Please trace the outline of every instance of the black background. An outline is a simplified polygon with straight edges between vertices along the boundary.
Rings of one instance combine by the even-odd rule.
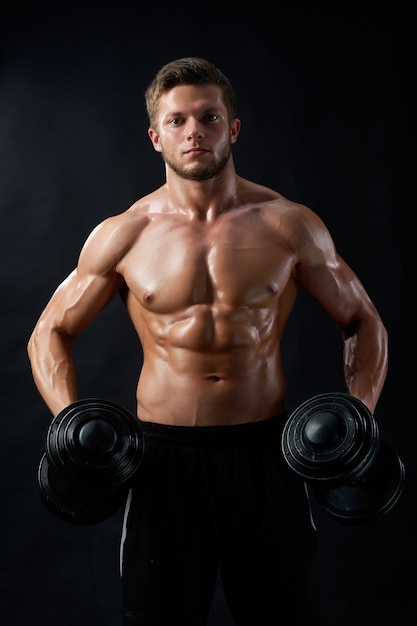
[[[237,172],[310,206],[325,220],[342,255],[358,273],[382,315],[390,335],[390,370],[376,414],[383,438],[397,450],[407,469],[402,499],[389,514],[368,527],[347,527],[316,511],[331,597],[339,625],[413,626],[415,622],[416,516],[415,415],[405,409],[405,378],[410,399],[411,377],[403,373],[404,347],[411,344],[402,285],[402,256],[409,240],[409,213],[414,211],[415,141],[414,127],[415,107],[411,16],[397,3],[343,2],[327,4],[294,2],[289,6],[259,2],[245,8],[241,2],[120,2],[2,4],[1,14],[0,121],[0,168],[2,336],[1,347],[2,479],[0,621],[5,626],[40,623],[44,626],[116,626],[118,617],[118,552],[119,514],[94,527],[76,527],[54,518],[39,501],[36,476],[50,416],[34,385],[25,349],[30,332],[54,289],[75,265],[81,245],[92,228],[105,217],[122,211],[164,181],[163,163],[148,141],[143,90],[162,64],[179,56],[200,55],[214,62],[230,77],[237,91],[242,130],[234,150]],[[80,397],[95,396],[117,401],[135,413],[135,387],[141,364],[141,348],[122,306],[115,300],[78,341],[75,348]],[[314,394],[343,389],[340,334],[307,296],[300,295],[284,339],[284,355],[289,383],[288,410]],[[219,585],[210,620],[210,626],[231,625]]]

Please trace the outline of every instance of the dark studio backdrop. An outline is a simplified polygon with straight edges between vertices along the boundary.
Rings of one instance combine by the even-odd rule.
[[[326,222],[342,255],[358,274],[379,309],[390,335],[390,370],[376,414],[383,438],[398,451],[407,469],[404,490],[397,507],[373,525],[353,528],[332,520],[321,509],[316,511],[332,604],[337,608],[338,626],[410,626],[415,623],[416,516],[415,418],[405,411],[403,376],[403,345],[408,342],[402,284],[402,253],[405,244],[404,209],[413,210],[411,183],[415,148],[412,124],[415,111],[410,16],[383,3],[291,3],[291,7],[254,3],[246,9],[241,2],[204,3],[119,2],[9,4],[1,9],[0,125],[1,295],[2,336],[1,343],[2,472],[0,622],[5,626],[39,623],[48,626],[117,626],[119,514],[93,527],[76,527],[54,518],[41,503],[37,490],[36,474],[51,417],[33,383],[25,346],[37,318],[55,288],[73,268],[85,237],[100,220],[119,212],[163,182],[163,164],[148,140],[143,90],[162,64],[179,56],[202,55],[214,62],[232,79],[238,95],[242,132],[234,150],[238,172],[313,208]],[[78,341],[75,348],[80,397],[95,396],[118,402],[135,413],[135,388],[141,365],[141,348],[121,304],[115,300]],[[289,388],[288,410],[316,393],[344,390],[341,369],[341,341],[338,331],[306,296],[300,295],[283,341]],[[219,584],[210,619],[210,626],[231,626]]]

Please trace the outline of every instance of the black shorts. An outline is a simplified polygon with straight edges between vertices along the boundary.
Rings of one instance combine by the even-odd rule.
[[[285,419],[284,415],[263,421],[233,426],[205,427],[180,427],[141,422],[145,445],[144,456],[135,484],[128,494],[124,515],[120,556],[122,624],[144,626],[205,626],[215,589],[218,570],[221,574],[226,602],[237,625],[268,626],[281,624],[291,616],[291,623],[320,624],[321,591],[318,587],[316,534],[304,482],[285,464],[280,447],[281,432]]]

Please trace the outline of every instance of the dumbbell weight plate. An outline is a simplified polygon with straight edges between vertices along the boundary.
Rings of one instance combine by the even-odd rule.
[[[108,491],[112,490],[116,491],[129,482],[136,471],[143,454],[143,441],[139,426],[138,420],[120,405],[109,401],[95,398],[88,398],[74,402],[59,413],[51,423],[46,435],[46,452],[49,464],[61,472],[67,475],[70,480],[83,479],[86,483],[91,482],[98,487],[101,482]]]
[[[284,457],[289,466],[304,479],[311,481],[324,481],[328,484],[340,484],[363,475],[373,464],[378,450],[379,440],[379,431],[372,415],[363,403],[349,394],[336,392],[317,395],[303,403],[291,414],[284,426],[281,443]]]
[[[350,524],[367,524],[381,518],[391,511],[398,501],[403,489],[405,474],[404,466],[398,454],[381,439],[378,453],[374,464],[362,477],[345,485],[332,487],[322,483],[313,483],[313,491],[320,506],[333,518],[339,521]]]
[[[51,465],[45,452],[41,459],[38,469],[38,483],[41,500],[48,510],[56,517],[71,524],[84,525],[96,524],[104,521],[114,515],[121,506],[126,494],[122,491],[111,493],[105,493],[91,489],[86,489],[82,482],[72,481],[63,473],[59,471]]]

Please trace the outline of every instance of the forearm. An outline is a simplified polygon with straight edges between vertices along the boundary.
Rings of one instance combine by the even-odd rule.
[[[35,329],[28,343],[28,354],[31,365],[34,381],[44,401],[54,416],[76,399],[76,378],[75,369],[71,353],[71,342],[68,337],[56,331],[50,331]]]
[[[388,338],[386,330],[381,320],[377,321],[371,320],[360,324],[351,335],[344,337],[344,374],[348,393],[360,399],[373,414],[374,412],[386,378],[388,363]]]

